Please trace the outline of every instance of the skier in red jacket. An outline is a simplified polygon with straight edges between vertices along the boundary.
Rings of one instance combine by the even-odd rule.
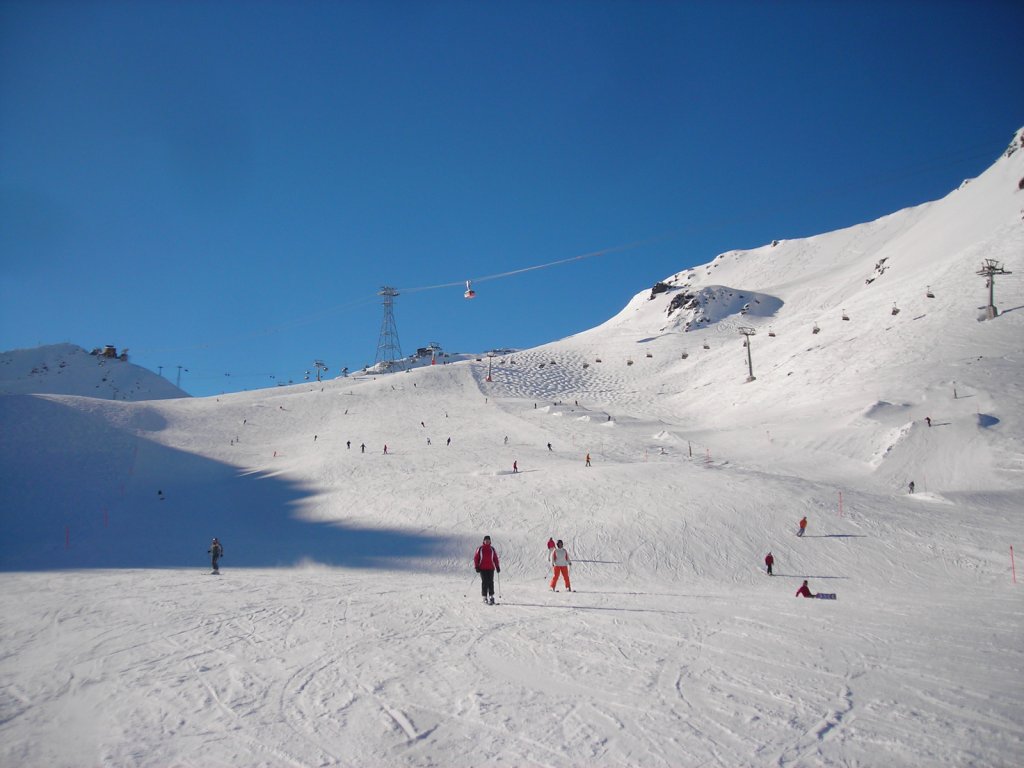
[[[774,557],[770,551],[765,558],[765,562],[767,569],[767,575],[771,576],[773,574],[772,570],[774,562]]]
[[[810,591],[807,580],[804,580],[802,585],[798,591],[797,591],[795,596],[801,596],[807,598],[811,598],[816,596]]]
[[[474,557],[475,570],[481,575],[482,592],[484,603],[494,605],[494,572],[500,573],[500,561],[497,551],[492,547],[490,536],[485,536],[481,545],[476,551]]]

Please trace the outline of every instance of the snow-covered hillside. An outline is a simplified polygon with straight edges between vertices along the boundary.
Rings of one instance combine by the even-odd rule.
[[[1012,766],[1024,758],[1024,601],[1011,573],[1010,547],[1024,540],[1024,392],[1020,381],[1024,356],[1024,135],[1017,133],[1012,149],[982,175],[941,200],[838,232],[727,254],[640,291],[617,316],[597,328],[537,348],[476,360],[212,398],[135,402],[23,394],[0,397],[1,616],[0,765],[432,765]],[[498,607],[483,606],[470,558],[484,533],[492,536],[502,558]],[[566,540],[575,593],[548,591],[547,537]],[[978,321],[989,292],[977,272],[987,258],[1013,274],[996,277],[997,318]],[[226,545],[222,577],[209,577],[206,551],[213,535]],[[802,580],[836,601],[794,599]],[[776,556],[775,576],[763,573],[768,551]],[[810,519],[807,537],[794,536],[803,515]]]
[[[186,393],[160,376],[128,361],[126,351],[118,355],[112,347],[108,356],[98,349],[90,353],[74,344],[56,344],[0,353],[0,395],[48,394],[71,395],[126,401],[150,400],[189,397]]]

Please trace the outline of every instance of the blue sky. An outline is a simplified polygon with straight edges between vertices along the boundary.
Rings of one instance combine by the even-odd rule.
[[[635,247],[476,284],[478,298],[466,301],[459,286],[403,293],[394,314],[403,352],[436,340],[451,352],[533,346],[594,327],[656,280],[728,250],[829,231],[942,196],[992,163],[1024,121],[1024,4],[1017,2],[137,2],[34,2],[0,2],[0,350],[62,342],[129,347],[135,362],[173,377],[181,364],[183,388],[197,396],[300,380],[317,357],[336,370],[374,362],[381,324],[379,287],[418,288],[495,275],[628,244]]]

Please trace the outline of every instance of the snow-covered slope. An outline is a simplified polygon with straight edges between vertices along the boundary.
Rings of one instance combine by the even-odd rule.
[[[23,394],[55,394],[130,401],[180,398],[190,396],[160,376],[117,356],[105,356],[99,352],[89,353],[75,344],[56,344],[0,353],[0,395]]]
[[[1024,394],[1020,384],[1024,323],[1024,149],[1002,157],[987,172],[942,200],[842,231],[724,255],[644,290],[603,326],[540,347],[499,356],[485,359],[212,398],[125,402],[55,395],[0,396],[0,554],[4,656],[0,660],[0,765],[906,765],[1016,765],[1024,753],[1024,730],[1017,715],[1024,700],[1024,604],[1012,578],[1009,546],[1024,540]],[[483,607],[469,557],[486,532],[502,554],[498,608]],[[544,541],[563,538],[572,552],[575,593],[550,593]],[[988,292],[976,270],[991,258],[1014,274],[996,277],[997,318],[978,322]],[[223,578],[205,576],[205,550],[214,534],[226,544]],[[836,602],[793,598],[803,578]],[[751,327],[752,382],[740,327]],[[802,514],[811,520],[807,537],[793,535]],[[776,556],[776,576],[763,574],[767,551]]]

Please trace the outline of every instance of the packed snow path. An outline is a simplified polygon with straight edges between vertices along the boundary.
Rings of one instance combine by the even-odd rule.
[[[580,577],[580,593],[549,593],[542,579],[503,578],[500,606],[483,606],[474,579],[390,573],[234,570],[218,578],[197,570],[7,575],[0,607],[6,617],[32,604],[31,619],[4,628],[2,765],[248,765],[544,765],[1013,765],[1024,744],[1024,730],[1015,714],[1021,698],[1018,671],[1024,663],[1020,603],[980,591],[969,603],[955,597],[892,594],[871,604],[844,591],[847,580],[817,581],[841,593],[836,603],[792,598],[799,580],[781,575],[747,590],[654,581],[624,585]]]

